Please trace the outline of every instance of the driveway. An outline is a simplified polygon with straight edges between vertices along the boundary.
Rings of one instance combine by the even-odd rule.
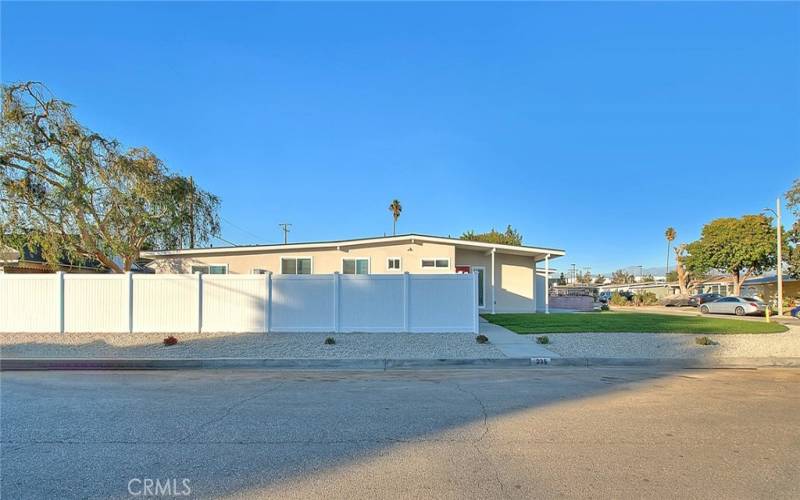
[[[800,370],[712,370],[671,372],[635,369],[550,369],[480,370],[379,373],[227,371],[158,372],[5,372],[0,375],[2,498],[130,498],[129,490],[141,494],[146,480],[172,484],[182,493],[185,478],[193,498],[466,498],[603,497],[800,498],[800,424]]]

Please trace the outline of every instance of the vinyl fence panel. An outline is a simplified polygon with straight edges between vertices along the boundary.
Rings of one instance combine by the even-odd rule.
[[[186,332],[198,332],[200,325],[200,292],[199,288],[201,275],[178,275],[159,274],[155,275],[133,275],[133,332],[163,332],[167,333]]]
[[[202,282],[202,332],[266,332],[266,307],[267,279],[266,275],[203,275]]]
[[[342,275],[339,284],[339,326],[338,331],[347,332],[400,332],[404,330],[404,275]]]
[[[0,276],[0,323],[0,332],[43,332],[48,333],[61,331],[61,273],[55,274],[25,274]]]
[[[64,331],[79,333],[92,332],[99,333],[128,332],[129,326],[129,275],[95,274],[64,274]]]
[[[334,331],[334,283],[335,275],[277,275],[272,277],[272,297],[270,331],[282,332],[327,332]]]
[[[476,305],[477,301],[476,282],[473,274],[454,274],[452,275],[410,275],[409,306],[409,331],[416,332],[477,332],[477,314]]]

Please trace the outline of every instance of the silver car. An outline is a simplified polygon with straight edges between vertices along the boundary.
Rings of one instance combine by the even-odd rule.
[[[750,314],[765,314],[767,306],[764,302],[757,298],[747,297],[730,296],[728,297],[723,297],[714,301],[705,303],[700,308],[701,314],[734,314],[738,316],[742,316]]]

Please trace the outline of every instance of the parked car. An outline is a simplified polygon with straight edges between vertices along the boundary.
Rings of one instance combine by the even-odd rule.
[[[800,319],[800,305],[799,305],[790,310],[790,315],[796,318]]]
[[[659,301],[660,304],[667,307],[675,307],[690,306],[692,305],[690,296],[686,295],[674,294],[676,295],[669,295],[662,297]]]
[[[768,305],[759,299],[751,297],[746,297],[730,296],[720,298],[712,302],[707,302],[700,306],[700,312],[703,314],[734,314],[738,316],[742,316],[750,314],[765,314]]]
[[[689,298],[689,305],[696,307],[706,303],[715,301],[723,297],[721,294],[715,293],[706,293],[694,295]]]

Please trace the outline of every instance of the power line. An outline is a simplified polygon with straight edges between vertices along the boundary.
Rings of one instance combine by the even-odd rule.
[[[221,221],[222,220],[231,226],[255,238],[260,242],[265,241],[262,237],[234,223],[228,219],[224,217],[220,216]]]
[[[214,238],[224,242],[232,246],[240,246],[236,244],[219,236],[211,236]]]

